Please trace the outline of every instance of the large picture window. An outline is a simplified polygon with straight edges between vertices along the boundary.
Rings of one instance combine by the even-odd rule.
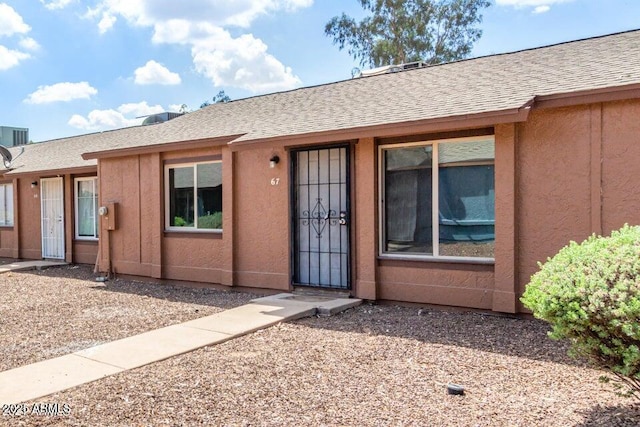
[[[0,184],[0,226],[14,226],[14,215],[13,192],[13,184]]]
[[[222,230],[222,165],[220,161],[214,162],[167,166],[165,170],[166,180],[166,197],[167,205],[166,225],[167,229],[196,230]]]
[[[392,255],[456,258],[493,259],[495,235],[495,190],[494,167],[495,151],[493,137],[476,138],[380,146],[380,181],[381,253]]]
[[[98,197],[98,182],[97,177],[89,177],[85,178],[76,178],[74,182],[75,184],[75,221],[76,239],[87,240],[97,239],[99,235]]]

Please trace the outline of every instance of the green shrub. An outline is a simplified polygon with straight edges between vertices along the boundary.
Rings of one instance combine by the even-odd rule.
[[[617,388],[627,385],[628,389],[625,394],[640,399],[640,226],[631,227],[626,224],[622,229],[613,232],[609,238],[592,236],[580,244],[572,242],[544,264],[540,264],[540,271],[533,276],[521,300],[525,306],[532,310],[535,316],[552,324],[552,331],[548,334],[555,339],[571,339],[571,355],[578,357],[586,357],[597,366],[606,369],[615,375]],[[604,381],[612,380],[605,376]]]
[[[187,225],[187,223],[183,218],[179,216],[175,216],[173,225],[177,227],[183,227]]]
[[[198,218],[198,228],[203,229],[222,229],[222,212],[216,212],[209,215],[203,216]]]

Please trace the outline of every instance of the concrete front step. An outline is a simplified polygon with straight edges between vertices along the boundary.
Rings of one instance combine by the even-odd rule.
[[[315,307],[315,312],[309,315],[330,316],[360,305],[363,300],[348,298],[340,298],[332,297],[326,294],[315,295],[311,294],[304,294],[291,293],[287,294],[279,294],[257,299],[251,301],[266,304],[270,302],[278,304],[307,304]]]

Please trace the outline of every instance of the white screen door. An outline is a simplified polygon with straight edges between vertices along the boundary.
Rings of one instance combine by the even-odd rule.
[[[40,184],[41,188],[42,248],[42,258],[65,259],[64,209],[64,195],[63,178],[53,178],[41,179]]]

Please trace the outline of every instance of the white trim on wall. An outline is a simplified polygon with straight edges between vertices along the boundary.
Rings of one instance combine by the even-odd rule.
[[[99,235],[98,214],[96,211],[95,207],[97,203],[92,203],[93,215],[93,236],[81,236],[79,233],[79,219],[80,215],[79,211],[78,192],[78,183],[80,182],[93,181],[93,188],[94,200],[98,200],[98,179],[96,175],[92,177],[79,177],[74,179],[74,223],[75,233],[74,237],[76,240],[99,241]]]

